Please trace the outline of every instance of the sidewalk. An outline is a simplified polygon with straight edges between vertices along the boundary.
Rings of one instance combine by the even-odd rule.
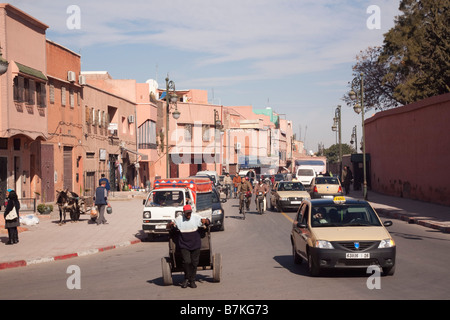
[[[56,205],[51,215],[37,215],[39,219],[39,224],[32,226],[22,225],[19,230],[19,244],[5,245],[8,240],[7,231],[4,227],[3,211],[0,215],[0,270],[11,268],[87,255],[116,248],[130,245],[141,242],[143,236],[140,231],[142,227],[142,201],[147,193],[137,193],[116,193],[110,200],[113,210],[111,215],[105,214],[108,224],[98,226],[90,220],[89,215],[81,215],[79,222],[71,222],[68,214],[66,218],[66,224],[59,226],[59,211]],[[21,217],[30,213],[20,213]]]
[[[58,226],[59,214],[57,207],[51,215],[38,215],[40,221],[38,225],[32,226],[22,226],[19,236],[19,244],[5,245],[8,239],[6,231],[4,227],[3,214],[0,214],[0,270],[11,268],[93,254],[100,252],[141,242],[143,238],[141,231],[142,219],[142,200],[147,193],[128,193],[116,193],[111,201],[113,213],[105,216],[109,224],[100,226],[90,223],[89,215],[82,215],[79,222],[73,223],[68,220],[65,225]],[[429,203],[382,195],[369,191],[368,200],[380,215],[394,219],[400,219],[412,223],[439,230],[446,233],[450,233],[450,207],[441,206]],[[363,199],[362,191],[352,191],[348,196]]]
[[[370,191],[367,192],[368,200],[380,216],[402,220],[412,224],[416,224],[441,231],[445,233],[450,233],[450,207],[414,200],[384,195]],[[363,191],[354,191],[352,190],[348,196],[359,199],[363,199]]]

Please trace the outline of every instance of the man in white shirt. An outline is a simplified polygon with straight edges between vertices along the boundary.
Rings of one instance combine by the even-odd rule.
[[[183,214],[178,216],[175,220],[169,223],[167,227],[176,227],[179,231],[177,244],[180,249],[183,263],[183,267],[185,275],[185,279],[182,283],[181,287],[185,289],[188,285],[192,288],[196,288],[195,280],[197,269],[199,262],[201,243],[201,236],[198,229],[200,227],[204,224],[209,226],[210,222],[209,219],[206,219],[197,214],[192,214],[192,209],[190,205],[185,205],[183,208]]]

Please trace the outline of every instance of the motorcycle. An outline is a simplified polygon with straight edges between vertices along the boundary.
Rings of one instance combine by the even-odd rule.
[[[257,201],[257,208],[258,212],[262,215],[264,213],[266,206],[266,200],[265,193],[261,191],[259,191],[256,197]]]
[[[250,209],[249,208],[250,199],[252,195],[253,194],[249,191],[245,192],[240,192],[239,196],[240,202],[239,207],[240,213],[244,214],[243,215],[243,219],[245,220],[245,211]]]

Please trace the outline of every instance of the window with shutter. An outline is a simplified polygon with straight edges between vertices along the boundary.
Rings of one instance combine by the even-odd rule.
[[[54,104],[55,102],[55,88],[53,84],[50,84],[49,87],[49,99],[51,104]]]
[[[64,106],[62,107],[66,106],[66,89],[67,88],[63,87],[61,89],[61,106]]]

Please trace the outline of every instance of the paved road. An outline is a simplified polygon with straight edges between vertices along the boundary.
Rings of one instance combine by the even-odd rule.
[[[0,291],[0,299],[139,299],[166,300],[179,299],[208,300],[213,299],[230,300],[252,300],[273,299],[277,300],[310,299],[450,299],[450,280],[448,268],[450,261],[450,235],[417,225],[395,220],[393,226],[389,228],[397,244],[397,267],[395,276],[381,278],[381,289],[368,290],[366,283],[369,275],[364,272],[333,272],[318,278],[309,277],[306,265],[293,265],[289,235],[294,212],[283,213],[269,212],[261,216],[253,212],[247,213],[247,220],[242,220],[237,211],[237,202],[231,200],[225,204],[226,214],[226,231],[212,233],[213,252],[221,252],[223,260],[222,282],[216,284],[212,280],[212,270],[200,271],[198,289],[182,289],[177,285],[167,287],[163,285],[160,259],[168,254],[167,240],[162,238],[154,242],[145,242],[89,256],[7,270],[0,272],[0,287],[9,289]],[[67,271],[69,266],[76,266],[81,274],[81,289],[68,289],[67,281],[75,273]],[[174,283],[178,284],[182,279],[182,274],[173,274]],[[135,200],[130,206],[140,207],[140,200]]]

